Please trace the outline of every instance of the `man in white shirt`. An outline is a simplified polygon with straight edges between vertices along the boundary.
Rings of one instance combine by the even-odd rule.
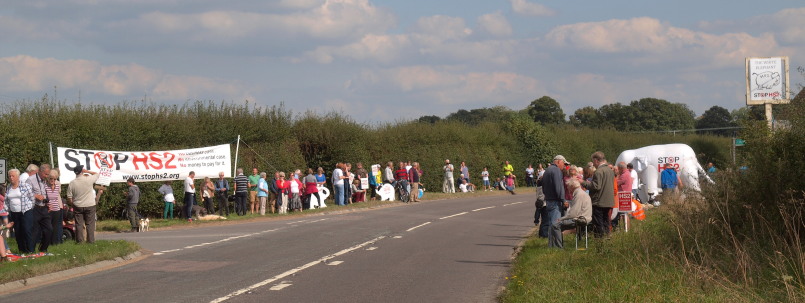
[[[188,220],[188,221],[192,221],[192,208],[194,204],[195,198],[195,190],[194,179],[195,175],[194,171],[191,171],[188,176],[184,181],[184,203],[185,203],[184,207],[184,211]]]
[[[446,158],[445,162],[445,166],[443,168],[445,175],[444,174],[443,191],[445,193],[455,193],[455,183],[453,175],[454,167],[450,162],[450,160]]]
[[[630,175],[632,179],[632,188],[633,198],[638,200],[639,201],[638,191],[639,185],[638,174],[631,163],[629,163],[628,165],[627,163],[627,168],[630,172]]]

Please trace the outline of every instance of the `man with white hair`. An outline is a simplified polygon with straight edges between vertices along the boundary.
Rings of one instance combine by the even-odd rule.
[[[34,197],[33,218],[33,241],[29,241],[29,250],[33,251],[37,242],[40,242],[39,252],[46,254],[52,238],[52,227],[48,205],[50,199],[58,199],[58,197],[49,197],[47,190],[47,182],[51,169],[50,164],[42,164],[38,170],[34,169],[37,173],[29,177],[26,182],[31,186]],[[34,165],[32,164],[29,168]]]
[[[538,186],[541,186],[545,197],[545,207],[541,208],[540,219],[539,237],[548,238],[551,225],[555,223],[561,216],[561,209],[565,195],[562,170],[563,171],[567,161],[562,155],[558,155],[553,158],[553,162],[546,170],[542,178],[538,180]]]
[[[38,172],[39,168],[37,165],[33,164],[29,164],[26,169],[24,173],[20,174],[19,177],[20,183],[26,183],[30,176],[36,175]]]
[[[455,167],[451,164],[449,159],[445,159],[445,165],[443,168],[444,173],[443,190],[444,193],[455,193],[455,182],[453,172]]]
[[[568,189],[573,192],[573,198],[571,201],[570,206],[565,215],[551,225],[551,231],[549,236],[548,247],[563,248],[563,240],[562,231],[574,228],[578,224],[586,224],[591,221],[592,215],[592,208],[591,199],[585,190],[581,189],[580,181],[576,178],[569,178],[566,182]]]

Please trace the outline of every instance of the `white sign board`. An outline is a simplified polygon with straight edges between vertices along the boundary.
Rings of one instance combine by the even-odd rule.
[[[788,57],[772,57],[768,58],[746,58],[746,81],[747,85],[746,96],[746,101],[747,105],[781,104],[786,104],[790,102],[788,67]]]
[[[0,158],[0,184],[2,184],[6,183],[6,159],[4,159]]]
[[[181,150],[159,151],[105,151],[58,147],[58,167],[61,173],[60,180],[61,184],[67,184],[76,177],[72,170],[79,165],[83,165],[86,170],[97,172],[112,170],[108,180],[112,183],[123,183],[130,177],[140,182],[175,180],[181,180],[187,177],[190,171],[195,171],[195,178],[217,177],[219,172],[223,172],[225,177],[231,177],[231,152],[229,144],[215,146]]]

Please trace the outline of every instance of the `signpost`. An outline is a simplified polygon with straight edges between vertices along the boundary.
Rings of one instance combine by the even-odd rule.
[[[772,104],[787,104],[790,102],[789,79],[789,61],[788,57],[768,57],[766,58],[746,58],[746,105],[765,105],[766,116],[770,129],[773,129]]]
[[[632,193],[624,191],[619,191],[617,195],[618,199],[618,207],[619,215],[622,216],[622,220],[625,232],[628,232],[629,226],[629,217],[632,210]]]

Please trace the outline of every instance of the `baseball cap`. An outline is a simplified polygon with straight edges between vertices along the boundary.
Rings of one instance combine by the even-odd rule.
[[[564,163],[568,163],[568,162],[565,158],[565,157],[561,155],[558,155],[553,158],[553,161],[560,160],[564,162]]]
[[[76,175],[80,175],[83,171],[84,168],[83,165],[78,164],[73,170],[73,171]]]

